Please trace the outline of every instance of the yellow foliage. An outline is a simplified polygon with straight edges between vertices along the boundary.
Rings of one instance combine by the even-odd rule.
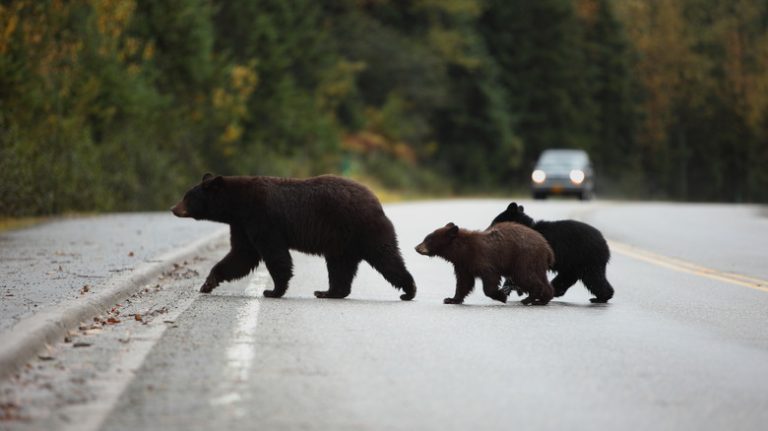
[[[11,39],[19,23],[19,4],[12,10],[4,6],[0,5],[0,28],[3,28],[0,32],[0,54],[5,53],[10,45]]]
[[[341,101],[352,93],[356,87],[356,76],[368,66],[362,61],[350,61],[342,59],[329,69],[318,86],[317,93],[318,104],[322,110],[329,112],[333,112]]]
[[[99,38],[100,43],[99,52],[102,55],[107,55],[118,48],[122,36],[129,24],[133,16],[136,6],[135,0],[89,0],[95,12],[97,32],[104,37]],[[128,56],[138,51],[138,41],[135,41],[134,46],[130,46],[130,40],[126,40],[126,45],[123,51],[117,55],[122,61]]]
[[[155,47],[153,42],[148,42],[144,47],[143,51],[142,58],[145,61],[151,60],[154,56],[154,53]]]
[[[243,129],[239,124],[230,123],[226,128],[224,132],[220,138],[221,142],[226,143],[232,143],[240,139],[243,133]]]
[[[597,17],[599,10],[599,6],[596,0],[576,0],[575,7],[575,11],[577,16],[582,20],[590,25],[594,24],[597,19]]]
[[[479,16],[482,12],[482,6],[481,1],[477,0],[419,0],[414,2],[414,8],[418,10],[437,11],[447,13],[453,15],[462,15],[473,18]]]
[[[467,69],[476,69],[482,65],[481,60],[468,54],[468,48],[467,43],[462,34],[456,31],[447,30],[438,26],[434,26],[430,28],[428,36],[430,43],[440,54],[443,58],[452,63],[460,65]]]

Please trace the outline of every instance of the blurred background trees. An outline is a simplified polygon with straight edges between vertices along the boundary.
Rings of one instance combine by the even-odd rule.
[[[0,2],[0,215],[50,214],[67,211],[164,209],[205,171],[229,174],[305,176],[331,172],[354,176],[391,188],[426,193],[524,191],[532,163],[545,147],[586,148],[596,163],[603,192],[634,198],[768,202],[768,3],[760,0],[305,0],[16,0]]]

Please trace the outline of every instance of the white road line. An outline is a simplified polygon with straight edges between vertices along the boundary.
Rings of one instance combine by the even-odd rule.
[[[237,320],[230,343],[226,350],[227,364],[224,373],[224,377],[220,383],[219,390],[213,392],[217,395],[209,400],[209,404],[213,406],[234,405],[231,413],[238,417],[242,417],[245,413],[244,409],[237,405],[242,399],[239,393],[231,391],[246,384],[247,384],[257,349],[255,334],[258,323],[258,316],[260,305],[259,293],[265,287],[269,280],[269,274],[262,269],[252,275],[243,294],[256,300],[252,301],[247,301],[240,307]]]

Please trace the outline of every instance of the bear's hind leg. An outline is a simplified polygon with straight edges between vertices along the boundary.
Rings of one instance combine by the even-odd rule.
[[[582,281],[587,288],[596,297],[590,299],[590,302],[595,303],[606,303],[614,296],[614,290],[613,288],[606,278],[605,271],[605,266],[589,268],[582,279]]]
[[[354,257],[326,257],[326,263],[329,279],[329,291],[315,291],[314,293],[317,298],[344,298],[349,295],[351,288],[351,284],[355,276],[361,259]]]
[[[390,245],[383,244],[374,251],[367,254],[364,259],[386,279],[391,284],[404,292],[400,297],[401,300],[410,300],[414,298],[416,293],[416,286],[413,278],[406,268],[399,250],[396,244]]]

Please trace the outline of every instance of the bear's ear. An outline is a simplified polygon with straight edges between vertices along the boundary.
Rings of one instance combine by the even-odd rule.
[[[202,182],[206,181],[214,177],[214,176],[212,173],[208,172],[204,174],[201,181]]]
[[[221,176],[217,176],[210,179],[206,180],[202,183],[202,187],[204,190],[213,191],[220,189],[224,186],[224,178]]]
[[[507,209],[508,211],[513,212],[517,211],[518,206],[516,202],[511,202],[513,203],[510,203]]]
[[[524,212],[524,208],[521,204],[518,208],[518,212],[522,213]]]
[[[453,225],[449,228],[448,233],[448,235],[451,237],[455,237],[457,236],[459,231],[459,227],[451,223]]]
[[[452,222],[450,222],[446,224],[445,227],[452,228],[457,226]]]

